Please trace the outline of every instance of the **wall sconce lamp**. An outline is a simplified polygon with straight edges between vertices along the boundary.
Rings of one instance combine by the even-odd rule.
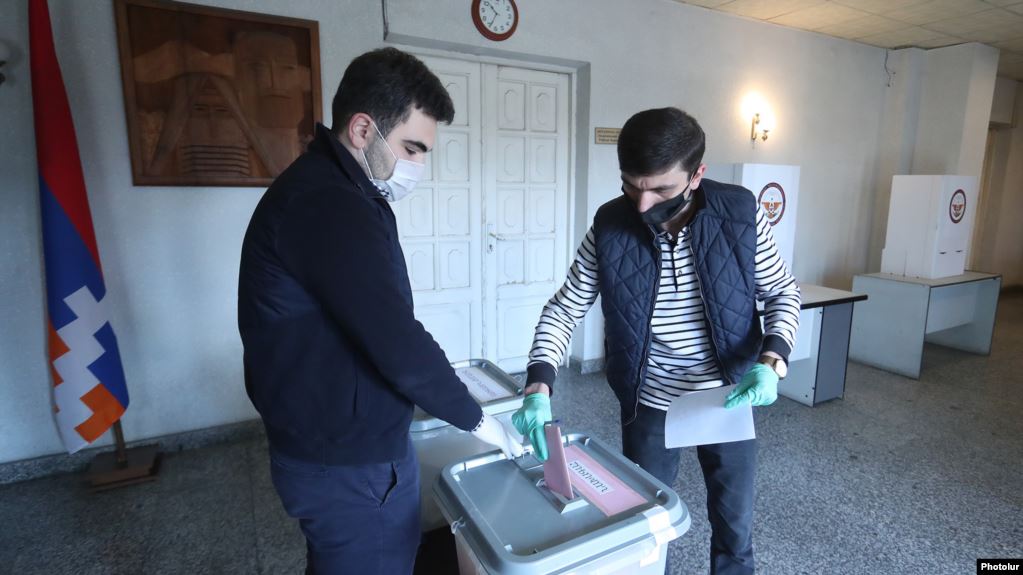
[[[776,117],[770,104],[758,92],[749,92],[742,98],[740,111],[736,118],[740,122],[749,122],[749,135],[752,147],[756,146],[757,140],[766,141],[770,133],[774,133],[776,126]]]
[[[758,132],[758,127],[761,123],[760,112],[754,113],[751,122],[750,138],[755,143],[759,134],[762,141],[766,141],[768,138],[769,129],[767,126],[763,126]]]

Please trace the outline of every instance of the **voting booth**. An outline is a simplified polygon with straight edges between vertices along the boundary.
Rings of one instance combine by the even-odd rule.
[[[493,450],[493,447],[481,441],[474,436],[430,415],[416,406],[410,432],[419,463],[421,491],[421,527],[423,532],[447,526],[433,499],[431,489],[442,469],[450,463]],[[511,423],[511,415],[520,408],[523,402],[522,389],[514,378],[489,361],[476,359],[452,364],[456,374],[467,387],[470,394],[481,406],[484,412],[495,417],[510,429],[514,429]]]
[[[885,245],[882,254],[881,272],[901,276],[934,279],[960,275],[964,272],[973,229],[978,193],[977,178],[970,176],[914,175],[897,175],[893,177]]]
[[[881,273],[854,275],[852,290],[869,295],[870,300],[858,308],[853,318],[849,354],[851,359],[912,378],[920,377],[925,342],[985,355],[990,353],[1001,279],[1001,275],[965,270],[977,206],[978,180],[971,176],[925,175],[895,175],[893,179],[885,246],[882,252]]]
[[[435,485],[435,496],[455,536],[460,575],[522,575],[599,573],[606,575],[662,575],[665,570],[668,543],[688,531],[692,520],[677,494],[616,451],[597,440],[580,434],[568,435],[558,444],[547,443],[552,452],[560,445],[567,471],[566,479],[575,497],[569,500],[549,489],[544,480],[544,466],[530,453],[511,461],[497,451],[472,457],[446,467]]]
[[[800,166],[763,164],[735,163],[737,164],[709,164],[704,176],[713,180],[745,187],[753,193],[772,226],[772,232],[780,253],[788,268],[792,271],[795,242],[800,171]]]

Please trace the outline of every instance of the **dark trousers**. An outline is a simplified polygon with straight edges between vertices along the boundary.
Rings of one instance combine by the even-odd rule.
[[[752,529],[756,456],[756,439],[745,441],[699,446],[696,453],[704,476],[707,492],[707,511],[712,530],[710,557],[711,573],[717,575],[751,574],[755,571],[752,543]],[[636,420],[622,427],[623,454],[669,487],[674,484],[679,467],[681,448],[665,449],[665,420],[666,412],[639,404]]]
[[[272,481],[289,516],[298,519],[307,543],[307,574],[330,575],[336,574],[389,575],[411,574],[420,540],[420,500],[418,464],[410,441],[407,454],[402,460],[386,463],[344,466],[325,466],[293,460],[271,450],[270,456]]]

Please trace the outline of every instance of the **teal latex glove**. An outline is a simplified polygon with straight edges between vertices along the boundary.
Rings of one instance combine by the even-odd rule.
[[[552,420],[552,416],[549,395],[542,393],[533,393],[525,397],[522,407],[512,415],[512,422],[518,432],[527,437],[533,446],[536,457],[541,461],[546,461],[548,457],[548,452],[544,430],[544,424]]]
[[[779,378],[776,372],[770,367],[761,363],[755,363],[745,374],[739,384],[727,397],[723,407],[730,408],[747,403],[753,406],[764,406],[772,404],[777,398],[777,387]]]

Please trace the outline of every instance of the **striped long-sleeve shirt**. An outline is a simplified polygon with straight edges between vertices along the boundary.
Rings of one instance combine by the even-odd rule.
[[[694,265],[689,228],[684,227],[674,242],[665,231],[657,234],[661,255],[661,269],[658,290],[651,322],[652,336],[648,357],[646,378],[640,390],[640,403],[666,411],[673,398],[686,391],[710,389],[724,384],[711,344],[704,306]],[[564,358],[572,333],[599,295],[599,272],[592,226],[580,246],[565,283],[546,305],[537,326],[529,358],[530,365],[542,362],[556,370]],[[757,213],[757,252],[755,260],[756,299],[764,302],[764,334],[780,336],[792,349],[799,320],[800,296],[798,285],[779,254],[766,216],[758,204]]]

